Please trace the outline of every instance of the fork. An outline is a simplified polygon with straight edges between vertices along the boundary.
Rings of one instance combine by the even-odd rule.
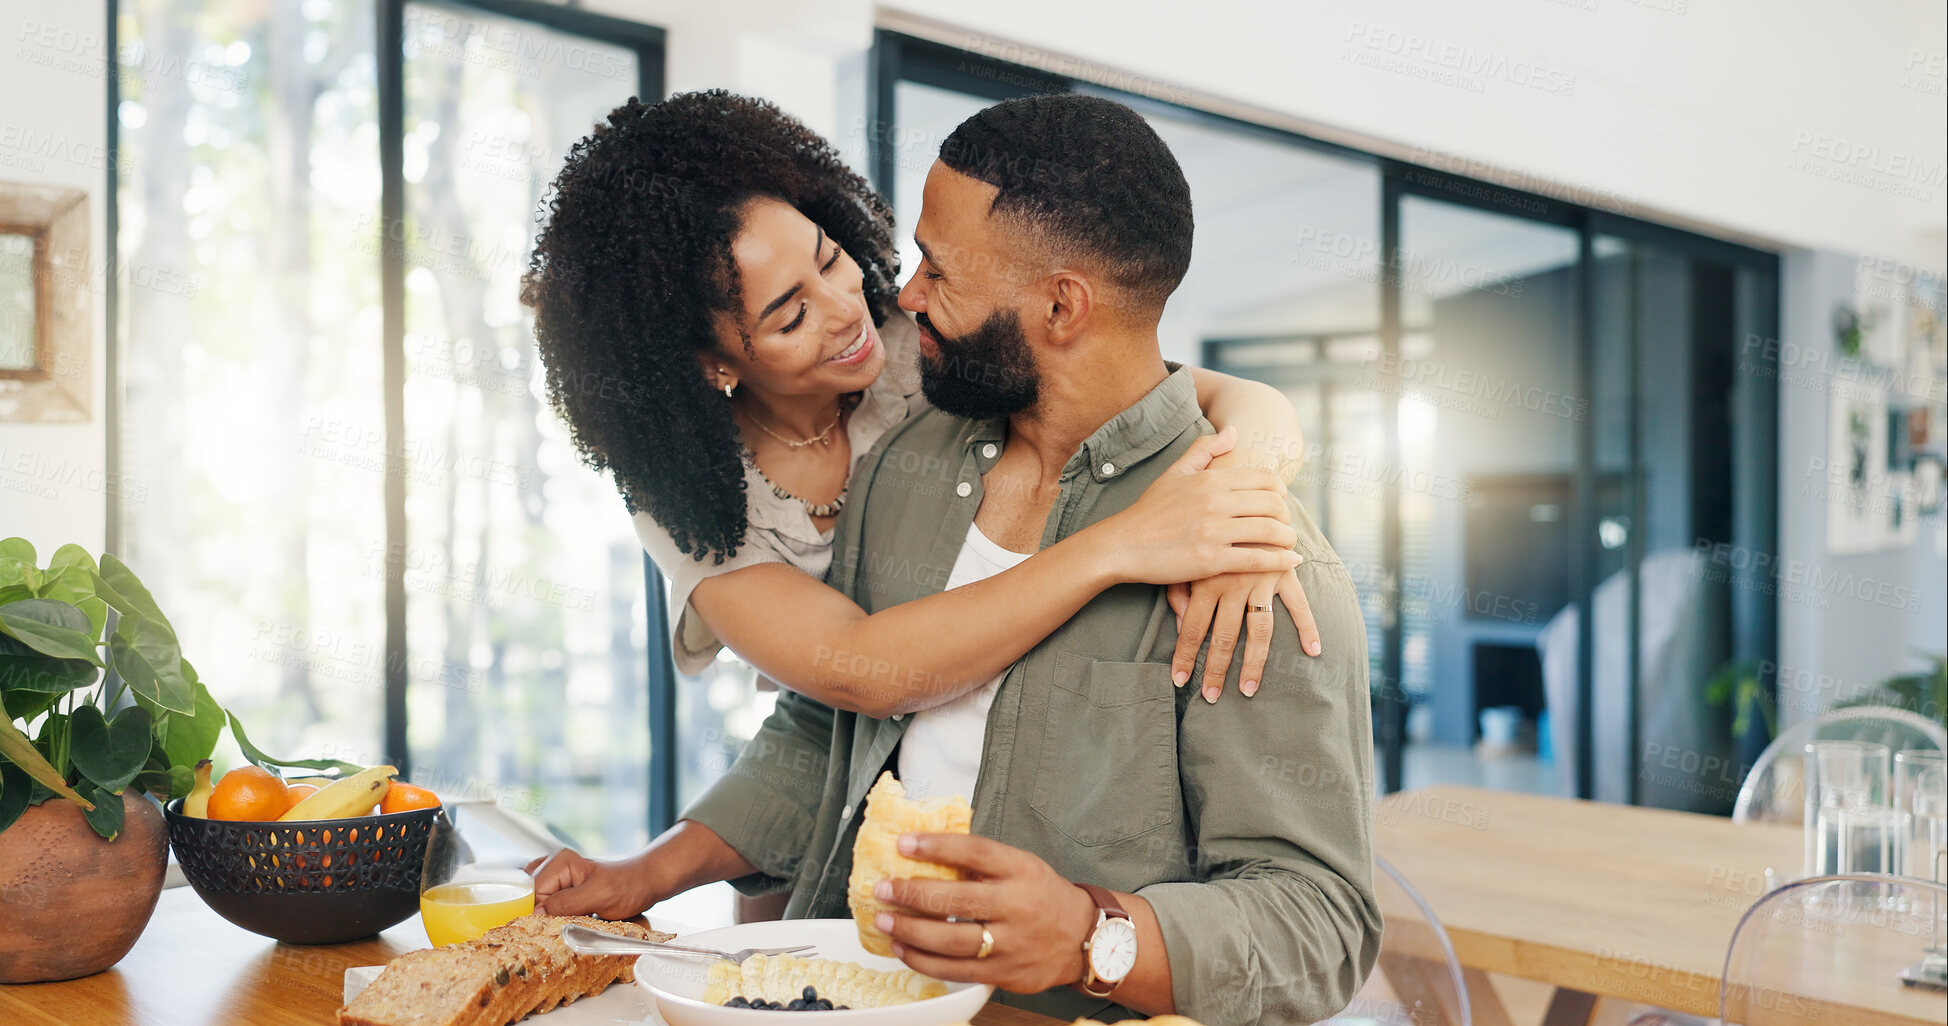
[[[573,952],[589,955],[656,954],[698,955],[724,959],[738,965],[754,954],[774,955],[803,953],[801,957],[816,957],[814,945],[804,944],[790,947],[746,948],[733,952],[619,936],[576,924],[562,926],[560,937]]]

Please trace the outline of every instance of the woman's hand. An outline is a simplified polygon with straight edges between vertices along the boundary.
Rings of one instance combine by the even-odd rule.
[[[1171,584],[1165,594],[1178,618],[1179,635],[1172,662],[1173,681],[1181,688],[1188,682],[1198,653],[1208,636],[1211,646],[1200,691],[1207,702],[1217,702],[1240,634],[1246,639],[1240,678],[1240,692],[1248,698],[1257,691],[1268,656],[1276,611],[1250,612],[1250,604],[1268,605],[1276,593],[1295,623],[1303,651],[1314,657],[1323,649],[1310,605],[1294,570],[1273,573],[1221,574],[1186,584]]]
[[[1216,573],[1245,572],[1275,573],[1286,571],[1299,561],[1291,549],[1298,537],[1289,523],[1284,484],[1270,471],[1246,467],[1206,470],[1211,460],[1235,444],[1235,431],[1230,430],[1199,438],[1183,456],[1150,485],[1132,506],[1085,530],[1096,535],[1114,564],[1117,578],[1127,583],[1167,584],[1201,579]]]
[[[593,860],[565,847],[551,855],[532,860],[525,868],[535,884],[535,911],[555,915],[589,915],[608,920],[628,919],[646,910],[663,896],[653,890],[640,855],[616,860]]]

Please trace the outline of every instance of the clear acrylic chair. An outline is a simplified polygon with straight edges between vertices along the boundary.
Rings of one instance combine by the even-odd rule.
[[[1781,1024],[1941,1021],[1945,1002],[1941,991],[1903,983],[1902,973],[1918,973],[1931,956],[1938,966],[1948,926],[1943,917],[1948,905],[1948,888],[1933,881],[1876,874],[1851,874],[1802,879],[1766,894],[1743,915],[1729,946],[1721,984],[1720,1019],[1728,1026],[1769,1026]]]
[[[1383,859],[1375,857],[1374,881],[1376,896],[1385,921],[1379,963],[1348,1007],[1327,1022],[1340,1026],[1472,1026],[1472,1016],[1463,974],[1446,930],[1427,902],[1399,871]]]
[[[1948,749],[1941,723],[1899,708],[1868,706],[1832,710],[1815,719],[1781,732],[1762,752],[1742,783],[1733,811],[1734,822],[1760,822],[1801,823],[1804,816],[1804,748],[1809,742],[1839,740],[1873,742],[1886,745],[1891,753],[1912,748]]]

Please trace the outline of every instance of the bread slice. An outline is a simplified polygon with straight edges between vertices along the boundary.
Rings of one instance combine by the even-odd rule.
[[[571,953],[559,937],[561,927],[571,923],[622,936],[666,941],[674,937],[635,923],[531,914],[462,944],[409,952],[391,961],[380,975],[338,1012],[338,1026],[505,1026],[528,1015],[604,991],[611,983],[633,981],[634,956],[584,956]]]

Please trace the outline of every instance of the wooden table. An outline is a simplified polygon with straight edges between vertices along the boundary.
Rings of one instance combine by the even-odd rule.
[[[1439,787],[1389,796],[1376,811],[1376,848],[1420,893],[1446,928],[1467,976],[1475,1024],[1491,1026],[1508,1020],[1485,975],[1493,971],[1558,987],[1545,1021],[1552,1024],[1588,1021],[1599,996],[1715,1017],[1726,950],[1740,917],[1765,891],[1764,869],[1795,877],[1803,858],[1799,827],[1735,823],[1719,817],[1470,788]],[[1882,978],[1808,981],[1836,1023],[1941,1023],[1945,1004],[1940,993],[1905,988]]]
[[[243,930],[218,917],[188,886],[164,890],[153,918],[129,955],[108,971],[78,980],[0,987],[0,1022],[12,1026],[317,1026],[333,1023],[342,1001],[345,968],[381,964],[402,953],[429,945],[417,916],[373,938],[336,945],[288,946]],[[974,1020],[975,1026],[1047,1026],[1058,1021],[992,1002]]]

